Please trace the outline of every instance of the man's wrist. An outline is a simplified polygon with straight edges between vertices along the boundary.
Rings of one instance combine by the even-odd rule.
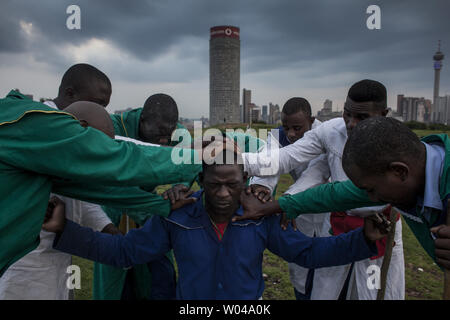
[[[262,212],[264,216],[269,216],[274,214],[281,213],[282,211],[281,206],[280,208],[279,203],[277,200],[273,200],[275,201],[267,202],[262,206]]]
[[[363,235],[366,242],[369,246],[373,246],[376,242],[376,241],[369,238],[366,234],[366,232],[364,228],[363,231]]]
[[[101,231],[102,233],[115,234],[120,234],[120,230],[112,223],[108,223]]]

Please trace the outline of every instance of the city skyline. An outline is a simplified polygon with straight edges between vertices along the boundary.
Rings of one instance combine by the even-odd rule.
[[[365,11],[372,1],[277,1],[232,1],[226,2],[193,0],[184,2],[164,1],[142,1],[125,6],[121,1],[76,1],[81,10],[81,30],[67,30],[66,25],[68,1],[52,2],[45,0],[38,2],[18,0],[2,2],[0,13],[0,94],[4,95],[12,88],[20,88],[23,92],[33,94],[35,98],[55,98],[62,74],[70,65],[80,62],[91,63],[106,73],[112,81],[113,91],[108,111],[112,113],[116,110],[141,106],[149,95],[160,92],[172,95],[178,104],[181,117],[198,118],[209,115],[209,30],[214,25],[235,25],[241,29],[241,57],[240,90],[247,88],[252,91],[252,102],[259,106],[271,103],[282,105],[292,96],[302,96],[310,101],[315,115],[327,98],[333,101],[333,109],[341,110],[349,87],[355,82],[365,78],[375,79],[385,84],[388,90],[388,106],[396,110],[397,94],[433,99],[433,57],[438,39],[442,40],[441,51],[450,54],[450,22],[447,18],[450,2],[437,0],[425,2],[416,0],[407,2],[377,1],[381,11],[381,30],[370,30],[365,26],[368,15]],[[450,95],[450,65],[444,61],[440,76],[440,96]]]

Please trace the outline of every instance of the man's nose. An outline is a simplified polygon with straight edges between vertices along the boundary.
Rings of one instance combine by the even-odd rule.
[[[230,196],[230,194],[226,186],[225,185],[221,185],[216,195],[221,198],[226,198]]]
[[[288,132],[288,137],[290,140],[295,138],[296,136],[295,130],[294,129],[290,129]]]

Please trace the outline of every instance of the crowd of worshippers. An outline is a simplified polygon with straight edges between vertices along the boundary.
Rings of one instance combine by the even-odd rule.
[[[88,64],[75,64],[64,73],[55,99],[39,103],[13,90],[0,103],[0,299],[74,299],[67,282],[73,255],[95,261],[91,296],[96,300],[261,299],[264,291],[263,253],[267,249],[289,263],[289,273],[296,300],[376,300],[378,290],[368,285],[368,268],[385,266],[384,299],[405,299],[405,266],[402,238],[402,219],[406,222],[424,249],[443,270],[450,269],[450,226],[446,226],[450,183],[450,139],[445,133],[420,138],[402,123],[388,116],[387,90],[381,82],[366,79],[356,82],[348,89],[342,117],[321,122],[313,117],[309,102],[303,97],[289,98],[282,107],[281,126],[271,131],[265,141],[248,134],[227,132],[213,141],[183,145],[171,140],[174,130],[182,128],[177,104],[171,96],[161,93],[150,95],[142,107],[118,114],[108,114],[107,109],[113,86],[105,73]],[[281,174],[290,174],[294,181],[280,198],[274,199]],[[202,160],[175,164],[171,158],[174,153]],[[156,186],[171,185],[165,192],[157,195]],[[383,264],[385,254],[389,256],[390,264]],[[203,158],[206,148],[215,150]],[[199,191],[191,190],[194,183],[201,187]],[[256,143],[257,151],[248,147]]]

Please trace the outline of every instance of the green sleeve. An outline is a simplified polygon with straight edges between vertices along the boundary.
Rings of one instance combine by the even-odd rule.
[[[147,213],[151,216],[155,214],[166,217],[169,215],[171,208],[170,201],[164,199],[159,195],[145,191],[137,187],[107,187],[88,184],[63,181],[53,181],[52,192],[72,198],[75,198],[109,207],[126,210],[130,217],[134,219],[133,215],[139,214],[140,215]]]
[[[119,114],[110,114],[111,119],[113,123],[115,136],[116,135],[121,136],[127,136],[125,132],[125,130],[122,124],[121,116],[123,115]]]
[[[2,126],[0,133],[0,139],[2,146],[0,153],[3,162],[12,166],[38,174],[50,176],[104,186],[152,186],[192,180],[201,169],[201,164],[175,164],[172,160],[172,154],[185,155],[194,163],[198,156],[195,150],[163,147],[152,147],[136,145],[130,142],[113,140],[98,130],[91,128],[83,128],[78,122],[68,115],[56,113],[52,114],[32,113],[14,124]]]
[[[289,195],[283,196],[278,199],[279,205],[291,220],[301,214],[308,213],[318,213],[334,211],[342,211],[356,208],[380,205],[381,203],[371,201],[368,197],[367,192],[357,187],[349,180],[346,181],[323,184],[318,186],[293,195]]]
[[[140,116],[142,112],[143,108],[138,108],[128,111],[124,112],[120,114],[116,114],[110,115],[114,125],[115,135],[118,135],[135,139],[139,139],[139,124]]]

